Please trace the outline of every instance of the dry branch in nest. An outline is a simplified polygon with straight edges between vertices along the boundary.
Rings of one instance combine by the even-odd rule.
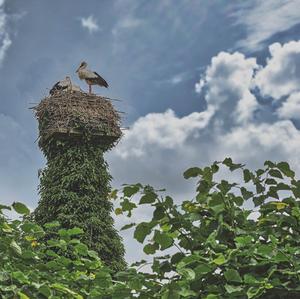
[[[107,143],[113,144],[118,141],[122,134],[120,127],[120,115],[114,108],[110,100],[104,97],[98,96],[77,91],[57,91],[54,95],[44,98],[37,106],[33,107],[36,116],[39,122],[39,145],[43,148],[43,143],[53,136],[58,136],[61,138],[68,138],[75,139],[86,134],[92,136],[94,140],[103,141]]]

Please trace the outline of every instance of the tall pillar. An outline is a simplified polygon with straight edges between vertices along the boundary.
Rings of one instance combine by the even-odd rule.
[[[79,227],[84,230],[83,240],[89,247],[97,252],[105,264],[111,267],[112,271],[123,270],[126,264],[124,260],[124,247],[121,238],[114,227],[114,222],[111,214],[113,206],[109,198],[111,176],[108,171],[108,166],[103,156],[104,152],[114,147],[122,135],[120,127],[120,117],[109,100],[100,96],[92,95],[77,91],[60,91],[42,100],[34,109],[39,123],[39,145],[47,160],[47,165],[41,173],[39,189],[40,199],[34,214],[35,221],[42,225],[48,222],[58,220],[63,228]]]

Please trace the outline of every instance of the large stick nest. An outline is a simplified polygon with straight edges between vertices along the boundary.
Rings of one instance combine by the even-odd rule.
[[[33,107],[36,116],[39,122],[39,144],[42,148],[44,144],[50,137],[57,136],[64,138],[68,138],[75,139],[87,134],[93,137],[94,140],[101,141],[112,146],[121,137],[122,133],[120,127],[120,115],[114,108],[110,100],[107,98],[77,91],[58,91],[51,96],[44,98],[37,106]]]

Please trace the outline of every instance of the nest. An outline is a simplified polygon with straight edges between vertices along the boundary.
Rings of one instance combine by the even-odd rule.
[[[51,137],[55,137],[63,139],[77,139],[87,135],[91,136],[95,142],[103,143],[109,146],[113,146],[120,138],[122,134],[120,127],[120,115],[114,108],[110,100],[107,98],[77,91],[58,91],[51,96],[44,98],[37,106],[33,107],[36,116],[39,122],[39,144],[42,148],[44,143]]]

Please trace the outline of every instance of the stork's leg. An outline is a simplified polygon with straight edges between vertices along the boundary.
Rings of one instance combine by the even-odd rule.
[[[92,92],[92,87],[93,86],[89,85],[89,94],[93,93]]]

